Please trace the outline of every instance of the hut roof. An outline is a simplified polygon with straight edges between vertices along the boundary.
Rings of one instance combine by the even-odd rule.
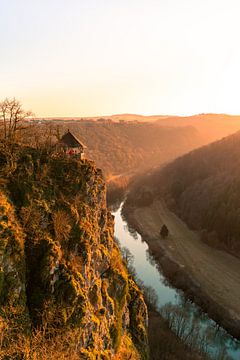
[[[69,147],[79,147],[86,148],[86,146],[75,136],[68,130],[68,132],[63,135],[60,141],[60,143],[65,145]]]

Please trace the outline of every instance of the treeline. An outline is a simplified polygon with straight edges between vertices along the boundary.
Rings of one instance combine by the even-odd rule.
[[[237,133],[212,144],[193,151],[186,155],[179,158],[168,165],[164,169],[157,171],[145,181],[145,187],[148,186],[151,197],[164,197],[168,205],[172,209],[185,221],[194,229],[201,230],[202,235],[202,239],[211,245],[221,248],[236,255],[240,256],[240,149],[240,132]]]

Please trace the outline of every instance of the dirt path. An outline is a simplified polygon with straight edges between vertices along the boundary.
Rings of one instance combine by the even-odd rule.
[[[224,252],[212,248],[200,241],[198,234],[190,230],[175,214],[168,210],[164,204],[160,202],[155,202],[149,207],[137,208],[133,210],[132,216],[135,220],[141,233],[147,235],[149,242],[154,242],[154,248],[159,244],[159,248],[164,248],[167,253],[183,268],[190,274],[198,285],[202,292],[206,294],[227,311],[230,317],[235,320],[240,321],[240,260]],[[171,235],[166,239],[160,239],[159,234],[160,228],[164,222],[167,226]]]

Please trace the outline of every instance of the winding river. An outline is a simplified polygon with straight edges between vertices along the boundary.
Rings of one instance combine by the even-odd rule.
[[[133,265],[136,271],[137,277],[147,286],[151,286],[155,291],[158,296],[158,306],[160,309],[167,306],[181,306],[184,302],[184,297],[182,292],[170,286],[164,276],[159,270],[148,252],[148,246],[146,242],[144,242],[139,234],[130,230],[127,224],[123,219],[121,215],[122,203],[118,209],[112,212],[115,217],[115,235],[121,246],[128,248],[132,255],[134,256]],[[190,314],[189,321],[197,321],[202,333],[207,334],[211,334],[205,344],[205,350],[210,354],[213,359],[219,359],[223,360],[227,359],[236,360],[240,360],[240,343],[237,341],[223,329],[218,326],[213,320],[209,318],[207,314],[203,313],[198,306],[193,303],[189,303],[186,311]]]

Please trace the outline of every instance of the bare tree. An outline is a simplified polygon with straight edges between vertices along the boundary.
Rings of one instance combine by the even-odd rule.
[[[150,309],[158,311],[158,296],[155,289],[151,286],[148,286],[144,285],[142,289],[144,293],[144,298],[146,302],[146,303]]]
[[[124,261],[125,261],[127,266],[132,265],[133,265],[134,261],[134,257],[130,251],[127,247],[122,247],[121,250],[122,257]]]
[[[30,111],[25,111],[22,107],[21,103],[17,100],[15,98],[11,99],[6,98],[6,99],[1,102],[0,103],[0,125],[2,125],[3,129],[3,139],[8,142],[14,142],[16,141],[16,137],[17,131],[21,130],[23,128],[23,124],[26,119],[34,114]]]

